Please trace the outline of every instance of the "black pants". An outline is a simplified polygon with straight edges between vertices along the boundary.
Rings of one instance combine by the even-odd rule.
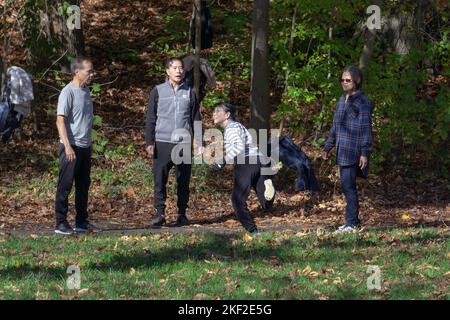
[[[167,192],[166,187],[170,170],[174,165],[176,170],[177,196],[178,213],[184,215],[187,207],[188,207],[189,195],[189,185],[192,165],[190,164],[182,163],[175,166],[171,158],[172,149],[177,145],[172,143],[156,142],[154,151],[153,160],[154,197],[154,205],[159,215],[164,215],[166,198],[167,198]]]
[[[87,221],[88,215],[87,211],[88,199],[88,194],[90,183],[91,157],[92,151],[91,147],[87,148],[72,146],[75,153],[76,159],[75,161],[67,161],[64,144],[60,143],[58,152],[59,156],[59,176],[55,201],[56,223],[58,224],[67,221],[68,205],[68,199],[74,180],[76,189],[75,194],[76,224],[80,225]]]
[[[346,199],[345,224],[351,226],[357,226],[360,224],[359,215],[359,205],[357,189],[356,182],[356,176],[357,178],[359,168],[357,164],[352,166],[340,166],[340,174],[341,186]]]
[[[232,202],[236,217],[247,231],[252,232],[257,228],[253,218],[250,213],[247,206],[247,202],[251,189],[254,189],[257,194],[260,204],[263,209],[267,208],[268,201],[266,200],[264,195],[265,189],[264,181],[271,178],[271,176],[266,176],[261,174],[261,164],[234,164],[234,184],[232,194]]]

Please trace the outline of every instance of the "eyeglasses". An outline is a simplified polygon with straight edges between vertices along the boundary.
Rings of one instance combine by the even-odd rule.
[[[351,79],[340,79],[341,84],[342,82],[349,83],[353,82],[353,80]]]

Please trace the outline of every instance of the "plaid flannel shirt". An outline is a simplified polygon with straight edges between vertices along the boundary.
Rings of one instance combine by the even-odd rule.
[[[333,120],[333,123],[323,151],[329,152],[332,148],[336,146],[336,156],[337,164],[341,166],[347,166],[359,163],[360,156],[365,156],[369,159],[372,143],[372,123],[371,119],[372,113],[372,104],[368,99],[361,91],[357,91],[355,94],[349,97],[347,103],[345,101],[345,94],[341,96],[337,105]]]

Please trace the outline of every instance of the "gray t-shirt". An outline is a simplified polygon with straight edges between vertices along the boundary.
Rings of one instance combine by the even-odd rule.
[[[70,83],[64,87],[59,96],[57,110],[57,115],[65,116],[67,120],[66,125],[68,124],[67,129],[68,138],[71,145],[86,148],[91,146],[92,139],[93,103],[90,95],[90,91],[88,87],[80,88]]]

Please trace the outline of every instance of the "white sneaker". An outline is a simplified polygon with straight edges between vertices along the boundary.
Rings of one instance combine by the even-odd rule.
[[[265,187],[264,196],[267,201],[272,201],[275,195],[275,189],[274,187],[271,179],[268,179],[264,181],[264,182]]]
[[[344,226],[340,226],[336,231],[338,233],[343,233],[352,232],[357,230],[357,227],[353,226],[343,225]]]

